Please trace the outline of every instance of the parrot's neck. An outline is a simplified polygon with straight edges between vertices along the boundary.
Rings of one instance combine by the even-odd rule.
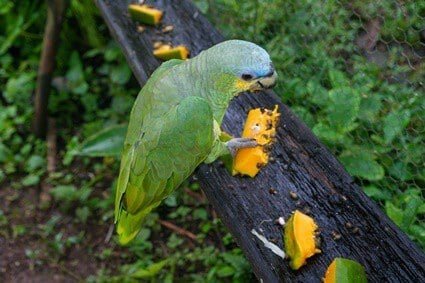
[[[215,66],[219,62],[211,62],[208,57],[205,51],[194,58],[188,61],[184,65],[190,75],[187,78],[193,82],[186,84],[194,88],[191,93],[196,93],[207,100],[212,108],[214,118],[220,125],[230,102],[239,92],[235,87],[235,83],[234,78],[227,74],[212,71],[220,69]],[[194,77],[195,79],[195,83],[193,83]]]

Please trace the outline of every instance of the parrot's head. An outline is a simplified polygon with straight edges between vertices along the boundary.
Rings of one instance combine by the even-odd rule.
[[[210,56],[213,66],[221,73],[226,75],[226,81],[230,81],[233,91],[237,94],[246,91],[257,91],[274,87],[276,83],[277,75],[269,55],[264,49],[253,43],[240,40],[230,40],[218,44],[209,49]]]

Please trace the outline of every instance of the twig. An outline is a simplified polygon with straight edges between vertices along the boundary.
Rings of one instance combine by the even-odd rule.
[[[104,241],[105,244],[109,242],[112,236],[114,229],[114,224],[111,224],[109,227],[109,228]]]
[[[196,200],[201,203],[205,203],[206,199],[204,195],[197,193],[193,191],[188,188],[185,188],[184,190],[186,194],[190,196]]]
[[[68,4],[68,0],[47,0],[47,20],[44,34],[42,52],[37,77],[37,86],[35,96],[35,111],[33,125],[34,134],[41,139],[46,139],[47,123],[47,111],[48,97],[50,90],[52,76],[55,66],[55,60],[60,36],[60,32],[65,13],[66,8]]]
[[[169,229],[173,231],[194,241],[198,240],[197,239],[196,235],[191,232],[179,227],[172,223],[164,220],[158,220],[160,224]]]

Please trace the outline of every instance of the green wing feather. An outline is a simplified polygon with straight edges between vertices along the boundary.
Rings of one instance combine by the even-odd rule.
[[[211,149],[214,140],[213,127],[213,113],[207,101],[202,98],[194,96],[181,96],[180,102],[169,106],[168,111],[161,116],[156,113],[149,113],[150,109],[146,105],[137,110],[138,102],[136,101],[130,120],[129,129],[124,147],[121,164],[120,174],[117,185],[115,209],[115,217],[120,243],[125,244],[132,240],[139,231],[146,215],[185,180],[206,157]],[[149,81],[154,83],[156,74],[165,74],[166,70],[160,69],[152,77]],[[138,98],[147,94],[142,91]],[[144,110],[144,115],[135,112]]]

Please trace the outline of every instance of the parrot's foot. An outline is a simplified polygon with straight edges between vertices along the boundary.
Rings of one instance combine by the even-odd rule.
[[[238,149],[247,148],[252,148],[257,146],[258,144],[254,138],[233,138],[227,142],[226,141],[226,145],[230,152],[233,157],[236,155]]]

